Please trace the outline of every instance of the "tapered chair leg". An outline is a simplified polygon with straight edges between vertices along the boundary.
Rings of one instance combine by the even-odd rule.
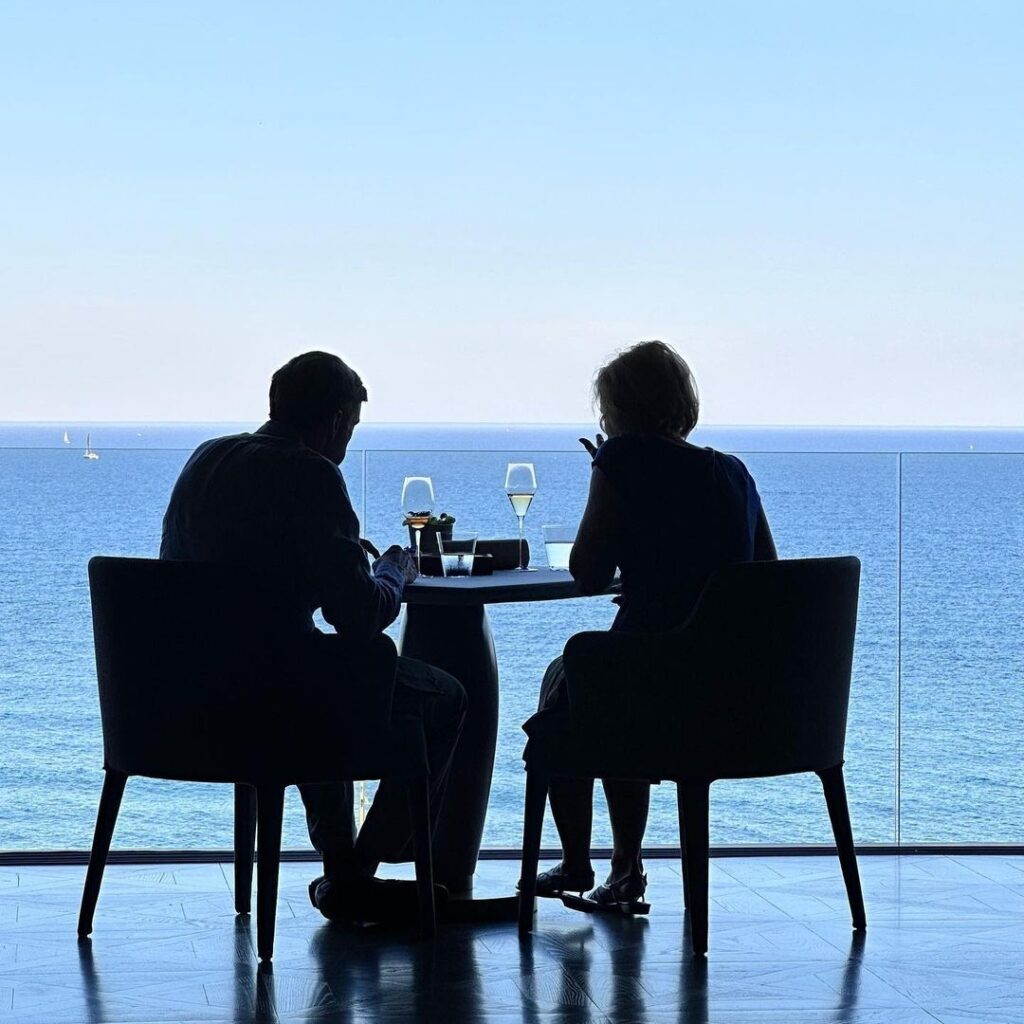
[[[251,896],[257,820],[257,804],[255,788],[237,783],[234,787],[234,871],[235,909],[237,914],[249,914],[251,910]]]
[[[406,786],[408,807],[412,825],[416,880],[421,934],[424,939],[432,939],[436,932],[436,911],[434,895],[432,852],[432,833],[430,815],[429,780],[425,778],[414,778],[407,781]]]
[[[257,791],[257,825],[259,838],[257,860],[257,951],[260,960],[269,961],[273,955],[276,920],[283,809],[284,788],[280,786],[260,786]]]
[[[685,913],[689,905],[689,873],[687,864],[686,841],[686,823],[682,808],[682,800],[681,789],[677,789],[678,827],[680,842],[680,854],[682,882],[683,908]]]
[[[677,788],[677,799],[680,818],[682,822],[681,834],[686,868],[686,907],[690,923],[691,943],[694,955],[699,957],[706,955],[708,944],[709,825],[709,783],[705,781],[680,781]]]
[[[526,779],[526,793],[524,815],[524,831],[520,880],[519,913],[519,935],[527,934],[532,930],[535,907],[537,874],[544,816],[549,788],[549,777],[544,773],[528,767]]]
[[[90,856],[83,893],[78,924],[78,936],[83,937],[90,935],[93,929],[93,919],[106,863],[120,806],[128,776],[111,769],[105,769],[105,773]]]
[[[821,779],[851,911],[853,927],[858,930],[866,929],[866,915],[856,856],[842,765],[817,772]]]

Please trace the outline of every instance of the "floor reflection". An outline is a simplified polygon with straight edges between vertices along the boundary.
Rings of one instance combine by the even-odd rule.
[[[513,926],[447,928],[434,943],[417,942],[379,929],[321,926],[312,937],[310,947],[324,1000],[310,1019],[338,1024],[360,1024],[368,1019],[437,1020],[473,1022],[515,1016],[526,1024],[542,1024],[554,1018],[572,1024],[611,1020],[646,1024],[670,1014],[681,1024],[710,1024],[715,1010],[750,1009],[763,981],[760,960],[755,953],[746,965],[735,957],[714,961],[660,948],[648,964],[651,930],[647,920],[596,915],[573,927],[546,930],[520,941]],[[273,1024],[280,1019],[273,970],[256,966],[247,923],[236,923],[237,946],[234,1018],[254,1024]],[[854,933],[839,983],[836,1004],[821,1019],[848,1020],[854,1015],[858,1005],[865,940],[864,933]],[[81,961],[92,1021],[104,1020],[98,981],[89,952],[83,950]]]
[[[580,1005],[580,1020],[598,1019],[627,1020],[642,1024],[646,1019],[648,995],[642,984],[641,972],[649,931],[649,923],[646,919],[596,915],[582,919],[578,927],[562,930],[547,936],[540,934],[532,941],[543,944],[545,953],[561,968],[567,1003],[570,999],[570,991],[582,993],[588,1002]]]
[[[255,1024],[275,1024],[279,1019],[275,994],[275,982],[272,964],[259,964],[254,950],[252,921],[249,915],[239,915],[234,920],[234,1014],[237,1021]]]
[[[969,865],[948,857],[864,858],[863,871],[873,883],[873,933],[851,933],[839,879],[815,858],[793,858],[782,866],[751,858],[732,863],[721,879],[709,959],[694,961],[687,951],[686,924],[678,899],[678,874],[659,864],[653,872],[658,908],[648,921],[573,914],[551,900],[542,905],[536,933],[521,944],[514,925],[444,926],[434,943],[419,942],[409,934],[324,925],[307,906],[305,865],[285,870],[274,969],[257,969],[254,920],[235,917],[225,873],[220,866],[191,865],[172,871],[128,868],[111,873],[97,933],[79,943],[73,926],[81,889],[81,870],[26,869],[0,879],[0,1019],[26,1024],[94,1024],[187,1021],[191,1024],[269,1024],[297,1020],[347,1024],[423,1021],[596,1024],[600,1022],[715,1024],[727,1020],[798,1020],[803,1024],[870,1019],[878,1024],[919,1024],[958,1015],[949,1005],[969,1006],[973,1020],[997,1021],[1020,1015],[1022,911],[1008,897],[1007,883],[1024,871],[1024,859],[973,856]],[[503,891],[519,864],[483,864],[488,891]]]
[[[837,1008],[837,1019],[843,1019],[847,1016],[851,1016],[859,1001],[864,954],[866,946],[867,932],[862,930],[852,932],[851,943],[841,982],[840,999]]]
[[[349,928],[324,925],[315,934],[310,945],[321,983],[332,993],[337,1005],[329,1018],[332,1024],[354,1024],[367,1018],[386,1019],[390,1016],[421,1020],[433,1019],[442,1011],[449,1020],[486,1020],[486,1008],[482,993],[476,935],[468,928],[447,928],[435,942],[420,942],[376,928]]]
[[[591,946],[594,934],[588,918],[586,923],[526,937],[519,941],[519,974],[518,985],[521,995],[520,1007],[524,1024],[538,1024],[552,1020],[555,1014],[559,1021],[583,1024],[606,1018],[581,982],[589,971],[593,954]]]
[[[596,915],[578,927],[539,933],[524,941],[521,956],[521,974],[535,973],[541,955],[552,958],[563,971],[563,986],[583,992],[591,1006],[574,1013],[568,1008],[573,999],[567,990],[564,1001],[569,1019],[587,1020],[593,1017],[644,1024],[650,1015],[660,1021],[669,1013],[681,1024],[709,1024],[715,1014],[735,1010],[756,1011],[764,992],[764,961],[755,952],[741,958],[694,958],[688,954],[686,921],[680,931],[681,947],[671,951],[678,960],[673,968],[666,948],[657,949],[656,962],[647,963],[649,930],[647,920]],[[853,1019],[859,1002],[866,932],[854,932],[838,986],[836,1004],[820,1018],[827,1021]],[[549,1019],[535,1003],[526,1002],[523,1007],[523,1020],[533,1024]],[[799,981],[794,979],[795,990],[788,997],[794,1004],[807,995],[799,990]]]
[[[239,1024],[275,1024],[299,1012],[303,1019],[335,1024],[361,1024],[369,1020],[480,1022],[490,1020],[544,1024],[555,1019],[570,1024],[622,1021],[649,1024],[670,1018],[683,1024],[707,1024],[728,1012],[756,1012],[766,999],[817,1008],[823,1020],[853,1020],[859,1008],[866,934],[854,932],[840,975],[833,974],[836,999],[827,1010],[821,1010],[824,960],[808,972],[795,960],[767,959],[753,950],[695,959],[687,953],[686,927],[654,928],[647,919],[597,915],[546,927],[520,941],[514,925],[445,927],[434,942],[423,942],[381,929],[323,925],[312,931],[306,956],[287,958],[278,970],[256,963],[250,919],[237,917],[232,934],[234,973],[208,979],[228,1001],[222,1004]],[[112,1019],[90,940],[77,945],[85,1021],[96,1024]]]
[[[690,921],[688,912],[684,909],[680,936],[682,945],[678,976],[678,1007],[680,1024],[708,1024],[708,960],[704,957],[697,958],[689,954]]]
[[[103,1002],[102,991],[93,955],[92,939],[87,937],[78,939],[78,959],[88,1024],[100,1024],[107,1019]]]

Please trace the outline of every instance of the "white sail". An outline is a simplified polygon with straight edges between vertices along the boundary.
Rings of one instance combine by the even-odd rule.
[[[100,457],[98,453],[92,450],[91,445],[91,434],[87,434],[85,451],[83,455],[84,459],[92,461],[98,460]]]
[[[69,435],[66,429],[63,434],[63,442],[66,446],[71,443]]]

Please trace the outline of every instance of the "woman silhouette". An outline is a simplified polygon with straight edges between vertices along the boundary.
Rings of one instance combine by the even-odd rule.
[[[612,630],[661,631],[680,626],[690,614],[709,575],[729,563],[776,558],[776,550],[754,481],[740,459],[687,441],[698,419],[699,401],[690,367],[671,347],[659,341],[645,341],[623,351],[597,372],[593,394],[606,438],[579,439],[593,458],[589,496],[571,555],[570,571],[585,593],[603,593],[619,570],[622,586]],[[650,783],[602,779],[609,810],[614,844],[610,876],[586,899],[585,908],[644,913],[646,883],[641,854],[649,807]],[[590,858],[593,781],[557,777],[550,784],[550,803],[564,853],[560,865],[538,875],[537,894],[544,897],[583,891],[594,885],[595,877]],[[568,707],[562,658],[555,658],[544,676],[538,715]],[[622,679],[622,700],[629,700],[628,679]],[[617,708],[608,706],[607,715],[616,716]]]

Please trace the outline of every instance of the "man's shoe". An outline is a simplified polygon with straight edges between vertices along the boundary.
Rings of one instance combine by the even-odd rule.
[[[366,923],[413,925],[419,922],[419,901],[415,882],[360,877],[334,878],[321,876],[310,882],[309,891],[311,903],[327,920]],[[448,902],[448,889],[441,885],[434,885],[435,906],[439,914]]]

